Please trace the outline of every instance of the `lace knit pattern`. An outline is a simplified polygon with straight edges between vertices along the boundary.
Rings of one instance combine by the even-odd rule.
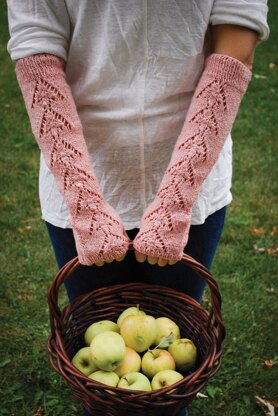
[[[187,241],[192,209],[202,184],[216,162],[220,152],[231,129],[242,98],[247,88],[251,75],[251,71],[240,62],[228,56],[217,54],[213,54],[207,59],[204,71],[201,77],[192,100],[183,128],[175,146],[170,163],[161,182],[157,195],[144,214],[139,233],[134,242],[134,247],[141,252],[156,257],[160,257],[171,260],[180,259]]]
[[[79,259],[82,264],[89,265],[95,262],[109,260],[123,255],[127,251],[129,241],[119,217],[112,207],[106,203],[103,197],[93,170],[82,131],[82,126],[77,113],[70,89],[65,79],[64,66],[64,61],[60,58],[50,55],[43,55],[39,54],[19,60],[16,65],[16,71],[19,84],[21,88],[31,122],[33,133],[45,158],[47,164],[54,175],[58,187],[69,209]]]

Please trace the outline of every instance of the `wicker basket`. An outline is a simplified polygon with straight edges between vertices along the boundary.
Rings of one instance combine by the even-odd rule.
[[[221,363],[222,345],[225,334],[225,330],[221,315],[221,297],[216,283],[206,268],[189,256],[184,255],[181,261],[191,268],[208,283],[211,294],[211,307],[209,312],[190,297],[167,287],[140,283],[134,283],[114,286],[98,289],[79,297],[60,311],[58,304],[58,295],[59,289],[62,284],[80,264],[77,258],[66,264],[57,274],[49,290],[49,301],[51,333],[48,344],[50,361],[54,369],[68,382],[73,394],[83,405],[90,412],[95,416],[176,416],[182,408],[190,404],[197,394],[206,384],[209,378],[217,372]],[[165,316],[171,318],[179,325],[182,337],[191,338],[197,347],[198,353],[197,363],[190,373],[184,374],[185,378],[174,385],[158,390],[150,392],[139,392],[110,387],[108,392],[107,387],[88,378],[72,365],[71,360],[74,355],[84,344],[84,333],[86,329],[92,322],[103,319],[116,320],[120,313],[126,308],[140,303],[140,308],[154,317]]]

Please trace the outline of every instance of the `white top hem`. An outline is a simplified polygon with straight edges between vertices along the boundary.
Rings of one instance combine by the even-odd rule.
[[[206,220],[207,217],[213,214],[231,203],[233,198],[231,192],[228,196],[210,209],[207,216],[199,220],[199,221],[195,219],[191,220],[191,225],[199,225],[203,224]],[[42,220],[51,224],[57,227],[65,229],[72,229],[71,225],[69,221],[59,217],[55,217],[46,214],[41,216]],[[140,229],[140,221],[126,222],[124,222],[124,226],[125,230],[131,230],[136,228]]]

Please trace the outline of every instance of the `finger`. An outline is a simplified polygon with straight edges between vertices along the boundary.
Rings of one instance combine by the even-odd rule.
[[[135,250],[135,256],[137,261],[141,263],[142,263],[146,260],[147,256],[148,255],[139,252]]]
[[[125,255],[115,258],[115,260],[119,262],[123,261],[126,256],[126,254],[123,254]]]
[[[147,259],[148,263],[152,265],[153,265],[157,264],[158,260],[158,258],[156,257],[148,256]]]
[[[179,261],[177,260],[169,260],[168,263],[169,265],[173,265],[177,263]]]
[[[114,261],[114,259],[108,259],[103,262],[107,263],[110,263]]]
[[[104,264],[103,260],[102,262],[96,262],[95,265],[99,267],[100,267],[104,265]]]
[[[159,258],[157,264],[162,267],[166,266],[168,264],[168,260],[167,260],[163,258]]]

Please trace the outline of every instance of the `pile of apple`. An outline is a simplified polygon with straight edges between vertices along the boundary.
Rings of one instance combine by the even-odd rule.
[[[84,336],[87,347],[81,348],[75,355],[72,360],[73,365],[91,379],[106,385],[125,389],[145,391],[157,390],[171,385],[183,379],[183,374],[193,367],[197,358],[197,348],[190,339],[180,337],[180,330],[177,324],[166,316],[157,318],[146,314],[138,305],[124,310],[117,319],[117,323],[110,320],[102,320],[91,324],[87,329]]]

